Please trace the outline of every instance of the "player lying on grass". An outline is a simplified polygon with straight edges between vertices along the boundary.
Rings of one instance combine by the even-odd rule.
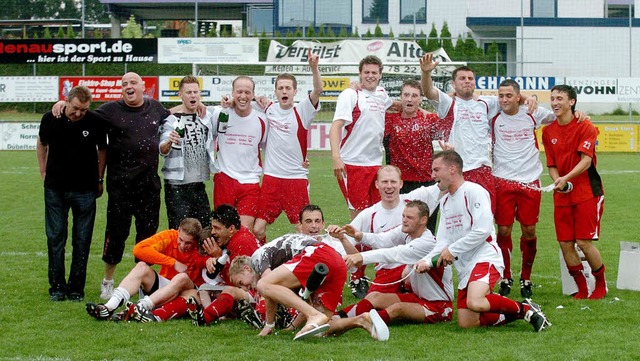
[[[108,301],[104,304],[86,303],[86,310],[88,314],[99,320],[106,320],[112,317],[115,310],[119,307],[128,302],[132,294],[139,292],[140,298],[137,304],[128,303],[125,312],[117,317],[118,320],[126,315],[130,316],[134,311],[141,315],[152,309],[157,305],[163,304],[175,298],[180,290],[187,286],[202,283],[201,270],[205,266],[209,256],[200,255],[197,247],[202,229],[200,222],[193,218],[186,218],[181,222],[178,230],[169,230],[163,231],[135,245],[133,252],[134,256],[140,260],[116,288]],[[156,272],[150,265],[161,265],[160,273]]]
[[[387,325],[394,320],[402,320],[425,323],[433,323],[451,320],[453,312],[452,304],[453,294],[452,272],[450,267],[439,267],[430,269],[427,273],[415,273],[411,267],[425,256],[434,248],[436,241],[432,234],[427,228],[429,209],[426,203],[416,200],[407,202],[402,215],[402,225],[384,233],[365,233],[358,231],[350,224],[335,232],[344,232],[358,241],[367,241],[374,246],[375,250],[352,254],[345,257],[346,267],[355,267],[376,262],[395,263],[410,265],[408,277],[410,290],[402,292],[391,293],[371,292],[361,301],[349,309],[349,314],[338,312],[342,317],[353,316],[351,317],[331,320],[329,333],[339,334],[355,327],[365,328],[376,340],[386,340],[389,335]]]

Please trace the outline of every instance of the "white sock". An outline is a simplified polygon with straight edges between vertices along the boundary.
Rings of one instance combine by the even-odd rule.
[[[105,305],[110,311],[116,309],[130,299],[130,294],[125,288],[121,287],[115,288],[111,297]]]
[[[141,299],[138,301],[138,305],[142,306],[144,309],[149,310],[153,310],[155,307],[154,303],[151,300],[149,296],[145,296],[145,297]]]

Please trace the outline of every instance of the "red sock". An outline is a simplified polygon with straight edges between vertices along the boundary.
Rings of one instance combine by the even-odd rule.
[[[600,299],[605,297],[608,291],[605,276],[605,265],[603,264],[598,270],[592,271],[592,273],[595,279],[595,287],[593,293],[589,297],[589,299]]]
[[[584,299],[588,297],[588,288],[586,279],[583,273],[584,268],[581,262],[580,264],[573,266],[567,266],[570,275],[573,277],[579,291],[572,297],[575,299]]]
[[[502,252],[502,255],[505,267],[504,270],[504,279],[512,278],[511,271],[510,262],[513,245],[512,244],[512,240],[511,235],[503,236],[497,235],[497,242]]]
[[[230,294],[226,293],[221,293],[219,297],[215,300],[208,306],[204,310],[205,321],[207,324],[221,317],[226,315],[232,311],[235,300]]]
[[[186,299],[181,297],[177,297],[177,298],[167,303],[160,307],[153,310],[152,313],[156,316],[161,320],[164,321],[178,317],[182,316],[186,313],[187,307]]]
[[[368,312],[373,309],[374,309],[374,307],[370,301],[366,299],[361,300],[361,301],[354,305],[353,310],[353,315],[348,315],[351,317],[359,315],[363,313]]]
[[[490,308],[488,312],[494,313],[498,313],[508,315],[519,315],[521,310],[521,305],[517,302],[505,297],[501,296],[497,294],[490,294],[486,296],[486,298],[490,304]]]
[[[389,325],[391,322],[390,316],[389,316],[387,311],[385,310],[379,310],[378,313],[382,319],[385,323],[385,324]]]
[[[512,315],[506,315],[501,313],[485,312],[481,312],[479,318],[480,316],[480,326],[498,326],[506,324],[515,321],[517,318]]]
[[[532,239],[525,239],[521,237],[520,240],[520,247],[522,255],[522,266],[520,278],[524,280],[531,280],[532,266],[534,262],[537,251],[537,236]]]

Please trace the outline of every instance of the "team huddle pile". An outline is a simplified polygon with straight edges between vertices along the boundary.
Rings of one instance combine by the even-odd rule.
[[[604,198],[602,182],[596,170],[595,142],[598,132],[585,115],[575,111],[576,93],[570,86],[558,85],[551,90],[551,111],[520,94],[518,83],[509,79],[501,83],[498,96],[474,96],[475,75],[469,67],[456,68],[452,77],[453,95],[434,88],[430,73],[438,64],[429,53],[420,58],[421,80],[405,80],[399,101],[392,101],[380,84],[383,64],[374,56],[366,56],[359,65],[360,81],[339,95],[330,134],[334,173],[351,213],[351,224],[325,226],[323,211],[309,200],[307,132],[319,108],[322,85],[317,56],[308,52],[313,78],[313,91],[296,104],[297,81],[290,73],[277,76],[275,87],[276,104],[254,95],[254,82],[244,75],[234,79],[231,95],[223,98],[220,106],[202,106],[198,79],[187,75],[178,85],[182,104],[168,111],[152,99],[143,98],[144,83],[135,72],[122,77],[122,99],[89,111],[91,95],[86,87],[76,87],[43,118],[36,150],[45,187],[45,226],[48,240],[50,299],[83,301],[88,256],[96,210],[96,199],[103,193],[103,177],[107,169],[108,204],[104,248],[105,275],[100,288],[105,303],[86,303],[86,311],[98,320],[157,322],[188,315],[196,325],[206,325],[228,317],[241,318],[267,336],[277,328],[296,332],[294,340],[321,335],[338,335],[352,328],[363,328],[378,340],[388,340],[391,321],[431,323],[452,320],[454,293],[452,266],[458,271],[457,320],[460,327],[497,326],[523,318],[538,332],[552,325],[533,300],[532,268],[536,252],[536,231],[542,191],[553,191],[556,234],[567,266],[577,285],[576,299],[600,299],[606,296],[605,266],[593,241],[598,239]],[[511,273],[512,229],[515,219],[521,224],[522,269],[520,275],[521,303],[508,298],[514,281]],[[133,216],[136,225],[135,266],[114,289],[113,272],[121,261]],[[266,229],[284,211],[296,232],[266,242]],[[541,188],[541,167],[534,130],[542,125],[548,171],[554,185]],[[163,173],[169,230],[158,233],[161,185],[157,172],[159,155],[164,156]],[[73,211],[72,262],[68,282],[65,275],[64,256],[69,208]],[[596,286],[590,293],[576,248],[581,249],[593,271]],[[341,308],[343,287],[347,279],[359,303]],[[213,172],[213,213],[204,186]],[[432,115],[419,108],[424,95],[437,110]],[[326,271],[319,286],[310,281],[320,267]],[[376,264],[374,281],[364,275],[367,264]],[[141,296],[136,304],[129,300],[135,292]]]

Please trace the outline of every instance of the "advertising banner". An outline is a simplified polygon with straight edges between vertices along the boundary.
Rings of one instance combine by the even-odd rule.
[[[0,40],[0,63],[125,63],[156,62],[157,44],[156,39],[25,39],[23,40]]]
[[[599,103],[597,102],[610,103],[635,103],[640,102],[640,78],[584,78],[566,77],[565,84],[572,86],[576,90],[578,103],[582,102]]]
[[[637,142],[637,137],[640,130],[640,126],[633,124],[594,124],[599,132],[596,144],[596,150],[599,152],[638,152],[639,150]],[[536,131],[538,143],[540,151],[545,151],[542,142],[542,127]]]
[[[205,64],[209,63],[250,64],[256,64],[259,60],[259,38],[158,38],[158,63],[177,64],[190,64],[194,63]]]
[[[35,150],[39,129],[39,123],[7,122],[0,122],[0,150]]]
[[[90,77],[72,76],[67,77],[61,76],[59,79],[59,100],[64,100],[71,89],[75,86],[87,86],[91,92],[92,96],[92,101],[97,102],[105,102],[120,99],[122,95],[121,82],[121,77],[117,76],[94,76]],[[144,96],[158,100],[158,78],[154,77],[142,76],[145,87]]]
[[[58,100],[58,76],[42,76],[40,77],[26,76],[24,77],[0,77],[0,102],[54,102]]]
[[[507,77],[485,76],[478,76],[476,79],[476,90],[498,90],[501,82],[506,79],[511,79],[517,82],[521,91],[530,90],[550,90],[556,83],[556,77],[537,77],[533,76],[521,77]]]

